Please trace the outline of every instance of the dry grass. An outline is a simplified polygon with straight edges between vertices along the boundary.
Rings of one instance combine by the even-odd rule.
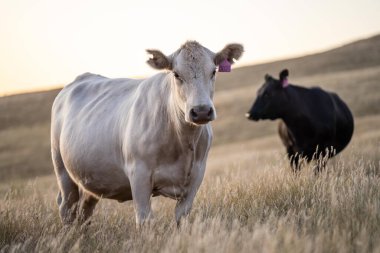
[[[32,178],[36,176],[50,174],[52,173],[52,166],[50,150],[50,127],[47,123],[40,125],[34,125],[29,127],[25,126],[21,126],[16,128],[9,128],[0,132],[0,182],[10,181],[14,180]]]
[[[132,202],[120,204],[115,201],[102,200],[96,209],[90,226],[83,228],[66,228],[61,226],[55,201],[57,187],[50,159],[49,140],[50,108],[57,91],[30,94],[0,98],[0,252],[214,252],[380,252],[380,126],[380,91],[378,85],[380,78],[380,35],[369,40],[359,42],[321,54],[238,69],[228,75],[219,75],[217,82],[216,103],[219,119],[213,124],[215,139],[208,162],[205,179],[196,198],[191,215],[178,230],[174,222],[174,201],[159,197],[153,200],[155,219],[140,230],[136,230]],[[276,133],[277,124],[273,122],[252,123],[244,118],[244,114],[251,104],[256,90],[266,72],[275,74],[284,67],[290,68],[292,82],[301,84],[320,85],[324,88],[335,91],[346,101],[355,114],[355,133],[349,147],[336,158],[329,162],[327,170],[318,176],[314,176],[311,167],[305,167],[300,175],[296,176],[291,173],[284,153],[284,149]]]
[[[327,171],[315,177],[311,167],[305,167],[300,175],[294,176],[291,172],[277,136],[270,136],[243,142],[217,146],[211,153],[206,177],[197,196],[192,213],[178,230],[174,222],[174,201],[163,198],[153,199],[154,220],[139,231],[135,228],[134,212],[131,202],[120,204],[115,201],[102,200],[97,207],[90,226],[86,228],[66,228],[61,225],[55,200],[57,189],[54,176],[47,176],[27,181],[21,180],[0,184],[0,240],[0,248],[5,252],[188,252],[380,252],[380,164],[380,129],[374,126],[380,121],[378,116],[369,116],[358,121],[356,132],[349,148],[336,158],[329,162]]]
[[[328,170],[317,177],[307,167],[298,177],[289,172],[287,162],[279,152],[268,153],[235,165],[217,176],[208,174],[197,196],[192,214],[178,230],[173,220],[174,201],[160,198],[154,200],[155,220],[138,231],[135,227],[132,203],[125,204],[104,200],[98,205],[90,226],[86,228],[65,228],[61,226],[55,201],[56,187],[52,176],[1,189],[4,194],[0,204],[0,248],[8,252],[126,252],[312,252],[380,252],[380,188],[379,153],[380,135],[377,135],[376,140],[366,141],[370,151],[363,155],[360,147],[354,147],[343,156],[330,163]]]

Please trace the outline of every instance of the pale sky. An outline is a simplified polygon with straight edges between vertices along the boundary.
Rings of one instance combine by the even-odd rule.
[[[0,95],[37,89],[46,89],[69,83],[78,75],[87,71],[111,77],[126,77],[147,76],[156,73],[145,63],[148,57],[144,49],[150,48],[159,49],[166,54],[172,53],[187,40],[196,40],[206,47],[215,52],[223,48],[225,44],[233,42],[242,43],[245,47],[245,54],[236,66],[241,66],[317,52],[380,33],[380,0],[372,0],[229,0],[210,1],[202,0],[181,1],[161,0],[151,1],[139,0],[0,0]]]

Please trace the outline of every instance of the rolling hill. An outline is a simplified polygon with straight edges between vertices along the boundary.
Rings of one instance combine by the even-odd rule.
[[[324,52],[312,55],[234,69],[231,74],[219,73],[216,86],[215,102],[218,118],[213,124],[215,138],[211,155],[234,151],[238,153],[244,147],[243,143],[251,143],[254,139],[258,144],[262,138],[272,138],[275,146],[280,146],[275,135],[277,123],[269,122],[252,123],[244,118],[244,114],[249,108],[255,96],[255,91],[263,81],[263,77],[267,72],[275,76],[284,68],[290,69],[290,83],[308,86],[317,86],[337,92],[348,104],[352,110],[359,125],[361,119],[369,121],[379,129],[380,121],[378,117],[380,110],[380,34],[373,37],[355,42]],[[14,180],[20,178],[26,178],[53,173],[50,159],[49,140],[50,109],[53,101],[59,90],[16,95],[0,98],[0,181]]]

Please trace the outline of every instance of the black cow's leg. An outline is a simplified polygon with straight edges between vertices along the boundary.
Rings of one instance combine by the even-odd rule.
[[[316,166],[314,168],[314,174],[317,175],[325,169],[327,163],[327,159],[321,159],[321,158],[316,161]]]
[[[316,166],[315,164],[314,170],[314,174],[316,175],[323,171],[325,169],[327,162],[330,157],[334,156],[335,152],[334,149],[331,149],[331,152],[327,147],[326,149],[319,151],[321,152],[316,152],[314,155],[313,160],[315,160]]]
[[[292,150],[288,149],[288,157],[290,161],[291,166],[294,173],[298,173],[299,172],[301,168],[300,167],[300,155],[298,153],[294,153]]]

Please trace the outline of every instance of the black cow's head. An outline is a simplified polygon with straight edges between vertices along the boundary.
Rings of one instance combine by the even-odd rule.
[[[269,119],[273,120],[281,117],[286,109],[287,102],[287,98],[285,90],[287,88],[288,84],[287,78],[289,74],[288,70],[284,68],[279,75],[279,79],[276,79],[266,73],[265,78],[265,82],[260,88],[257,93],[257,97],[254,103],[249,112],[245,113],[248,119],[257,121],[261,119]]]

